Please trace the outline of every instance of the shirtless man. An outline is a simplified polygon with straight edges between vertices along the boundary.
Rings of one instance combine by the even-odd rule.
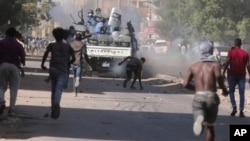
[[[132,76],[132,73],[134,73],[134,78],[130,88],[133,89],[135,89],[134,85],[137,78],[139,79],[140,89],[143,90],[143,88],[141,82],[141,78],[143,66],[142,66],[145,62],[145,58],[143,58],[143,57],[139,59],[135,57],[127,56],[129,57],[126,57],[123,61],[118,64],[118,65],[122,65],[126,60],[130,59],[131,60],[127,63],[126,68],[126,72],[127,76],[125,80],[124,79],[123,87],[126,88],[128,80],[129,82]]]
[[[206,141],[214,141],[215,136],[214,129],[214,125],[213,125],[216,120],[218,112],[218,107],[220,103],[219,97],[216,93],[217,89],[216,84],[217,81],[222,91],[222,95],[226,96],[228,95],[228,91],[225,86],[223,82],[224,79],[221,73],[221,66],[219,62],[215,60],[212,55],[213,51],[213,44],[209,41],[205,41],[200,44],[200,48],[202,55],[200,60],[192,65],[189,69],[185,77],[182,85],[186,88],[195,91],[195,94],[192,105],[193,111],[194,120],[193,129],[195,135],[198,136],[202,133],[204,126],[206,127]]]

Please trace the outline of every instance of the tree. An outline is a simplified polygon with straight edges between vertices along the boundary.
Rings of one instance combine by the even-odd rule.
[[[162,30],[159,30],[160,35],[164,35],[171,38],[175,38],[179,36],[185,38],[189,38],[189,40],[204,40],[204,39],[216,41],[227,41],[239,36],[243,39],[250,39],[250,35],[246,34],[250,31],[249,25],[250,19],[249,11],[250,12],[249,6],[250,6],[248,0],[237,0],[239,1],[231,0],[188,0],[190,1],[182,0],[168,0],[165,6],[160,9],[159,13],[164,20],[158,23],[157,27]]]
[[[15,23],[16,22],[15,18],[12,17],[16,17],[17,13],[14,11],[20,11],[21,9],[21,5],[18,3],[14,1],[16,0],[7,0],[9,1],[0,0],[0,10],[1,8],[0,17],[1,17],[0,20],[0,25],[4,25],[11,24],[11,22]]]
[[[43,20],[48,20],[49,17],[47,15],[48,12],[50,8],[51,8],[55,5],[51,2],[42,1],[41,3],[41,7],[38,7],[38,3],[39,4],[37,0],[19,0],[21,1],[13,0],[7,0],[9,1],[4,0],[0,0],[0,6],[1,10],[0,15],[0,31],[2,28],[2,30],[6,29],[7,26],[11,26],[16,27],[20,29],[27,30],[29,27],[39,25],[40,21]]]
[[[191,28],[190,18],[187,18],[190,16],[190,12],[189,7],[185,6],[187,5],[187,1],[183,0],[168,0],[164,6],[157,12],[157,13],[164,19],[156,24],[157,30],[157,31],[160,35],[169,39],[172,39],[178,37],[183,37],[190,34],[190,26]]]

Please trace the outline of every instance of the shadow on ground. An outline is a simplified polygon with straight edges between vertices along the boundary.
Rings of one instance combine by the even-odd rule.
[[[68,108],[62,108],[61,117],[57,120],[43,117],[43,115],[48,109],[47,107],[18,105],[17,108],[19,113],[17,117],[12,117],[2,116],[0,124],[0,138],[15,139],[29,139],[29,138],[45,136],[50,137],[54,137],[78,139],[114,140],[136,140],[151,141],[149,140],[165,141],[169,139],[177,141],[199,141],[204,139],[204,134],[200,137],[195,137],[192,132],[192,128],[193,118],[191,114],[179,113],[168,113],[127,111],[105,110],[84,109]],[[229,136],[229,124],[240,124],[249,123],[250,119],[244,118],[236,121],[234,117],[224,116],[219,116],[217,122],[216,129],[221,133],[216,136],[217,140],[228,140]]]

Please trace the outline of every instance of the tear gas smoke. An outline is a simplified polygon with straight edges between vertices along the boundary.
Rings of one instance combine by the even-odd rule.
[[[168,49],[167,53],[159,54],[154,53],[153,47],[146,47],[145,45],[141,45],[140,50],[138,53],[138,56],[142,56],[146,58],[147,61],[144,65],[144,69],[147,73],[145,77],[153,77],[157,74],[163,74],[170,75],[178,77],[181,77],[180,74],[186,74],[187,71],[189,66],[193,63],[199,59],[200,55],[199,47],[199,43],[197,42],[194,43],[190,45],[187,45],[187,53],[183,54],[181,53],[180,49],[181,48],[177,45],[183,41],[183,40],[179,38],[176,38],[178,39],[172,41],[171,45],[168,48]]]
[[[61,27],[65,28],[69,28],[69,26],[73,25],[73,21],[72,16],[76,22],[79,22],[80,20],[78,14],[78,12],[82,9],[83,9],[83,13],[85,17],[87,16],[87,12],[92,6],[94,10],[94,8],[95,2],[91,0],[84,2],[86,1],[80,0],[53,0],[53,2],[56,2],[57,6],[53,7],[49,12],[49,14],[52,18],[54,21],[58,22]]]
[[[75,21],[78,22],[79,22],[79,18],[78,13],[82,8],[83,10],[84,17],[87,17],[87,12],[91,10],[93,10],[95,11],[96,6],[96,2],[91,0],[81,1],[83,0],[54,0],[52,1],[57,3],[57,6],[56,6],[49,11],[49,15],[53,18],[52,19],[59,23],[61,27],[66,28],[67,28],[74,23],[73,19],[71,18],[71,14]],[[131,21],[135,29],[136,33],[139,31],[140,23],[140,19],[141,19],[135,8],[129,7],[124,7],[126,8],[121,8],[122,14],[122,28],[126,28],[126,23],[129,21]],[[102,13],[107,19],[110,15],[110,13]],[[106,10],[102,10],[102,12],[104,11]]]
[[[56,6],[49,11],[49,15],[51,16],[54,21],[59,23],[61,27],[66,28],[68,28],[72,23],[72,19],[71,21],[70,15],[66,14],[64,10],[61,6],[57,5],[59,6]]]
[[[48,12],[53,19],[54,20],[59,23],[61,27],[66,28],[67,28],[72,25],[74,25],[73,22],[79,22],[78,12],[83,8],[83,13],[85,17],[87,16],[87,12],[90,10],[96,11],[95,10],[96,6],[96,2],[91,0],[81,1],[83,0],[54,0],[54,2],[57,2],[57,6],[56,6]],[[136,37],[139,30],[141,21],[139,20],[141,19],[135,8],[129,7],[124,7],[126,8],[121,8],[122,14],[122,29],[128,28],[127,27],[127,22],[131,21],[131,22],[134,26]],[[119,74],[123,68],[119,67],[114,67],[113,72]],[[104,15],[107,19],[110,15],[110,13],[102,13],[102,15]],[[70,17],[72,16],[74,19],[74,20]],[[105,11],[107,10],[102,10],[102,12]]]
[[[189,65],[198,59],[199,53],[197,44],[191,44],[188,50],[188,53],[184,55],[179,53],[180,51],[177,44],[183,42],[183,39],[179,38],[175,40],[173,40],[171,45],[172,51],[169,50],[167,54],[161,55],[155,54],[151,48],[145,52],[144,45],[139,42],[140,46],[140,49],[137,54],[138,58],[142,57],[146,57],[146,62],[144,65],[144,77],[148,76],[150,77],[158,73],[174,75],[175,76],[179,76],[180,73],[185,74]],[[64,28],[68,28],[71,25],[73,25],[71,15],[75,18],[76,22],[80,21],[79,20],[78,16],[78,12],[82,7],[84,12],[84,16],[87,16],[87,11],[96,9],[96,5],[95,1],[86,1],[85,6],[82,0],[53,0],[61,3],[49,12],[50,16]],[[135,29],[135,33],[138,40],[138,33],[140,29],[141,18],[134,8],[131,7],[121,8],[122,12],[122,28],[126,28],[126,22],[131,21]],[[115,67],[112,72],[121,72],[121,67]],[[103,13],[103,15],[108,15],[111,13]]]

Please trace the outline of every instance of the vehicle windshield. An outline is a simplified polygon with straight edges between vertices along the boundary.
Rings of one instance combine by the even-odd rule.
[[[166,46],[166,43],[164,42],[159,42],[155,44],[155,47],[162,47]]]

